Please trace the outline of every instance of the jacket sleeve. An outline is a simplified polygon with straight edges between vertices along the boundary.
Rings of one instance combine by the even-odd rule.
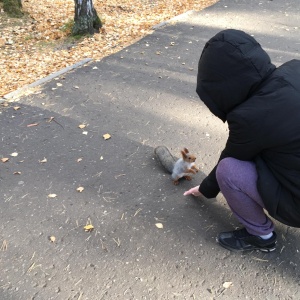
[[[218,162],[223,159],[227,157],[231,157],[240,160],[249,161],[254,160],[258,153],[262,151],[260,140],[261,140],[259,126],[258,122],[254,121],[250,122],[245,119],[239,114],[231,113],[227,116],[227,120],[229,128],[229,136],[227,140],[225,148],[222,152],[219,158]],[[220,190],[216,177],[216,171],[218,163],[212,170],[208,176],[204,179],[200,185],[199,190],[206,198],[213,198],[217,196]]]

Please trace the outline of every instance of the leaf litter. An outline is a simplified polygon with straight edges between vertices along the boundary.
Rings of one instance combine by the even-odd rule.
[[[0,72],[0,97],[6,94],[42,78],[48,75],[88,57],[97,60],[117,52],[152,32],[152,26],[176,16],[189,10],[200,10],[217,2],[217,0],[189,0],[181,1],[165,0],[161,1],[155,0],[125,0],[121,2],[114,0],[104,0],[94,1],[94,5],[103,23],[100,33],[82,38],[77,40],[70,37],[71,28],[74,16],[74,0],[28,0],[23,2],[23,9],[30,15],[21,19],[8,18],[0,9],[0,63],[1,67]]]

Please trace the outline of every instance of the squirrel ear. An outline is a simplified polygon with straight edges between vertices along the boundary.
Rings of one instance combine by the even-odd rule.
[[[186,148],[184,148],[184,151],[186,154],[189,153],[188,149]]]
[[[183,150],[181,150],[182,157],[185,158],[187,157],[186,152]]]

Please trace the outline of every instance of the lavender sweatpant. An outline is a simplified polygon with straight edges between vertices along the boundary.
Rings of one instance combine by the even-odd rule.
[[[245,227],[250,234],[257,235],[265,235],[271,233],[274,229],[274,224],[263,211],[264,205],[257,189],[257,171],[254,163],[249,161],[241,161],[230,157],[224,159],[219,162],[216,172],[216,176],[220,189],[226,200],[231,210],[236,217]]]

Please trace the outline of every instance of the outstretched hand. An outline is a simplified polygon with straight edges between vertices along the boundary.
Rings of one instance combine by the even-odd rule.
[[[199,185],[195,187],[194,187],[187,191],[185,191],[183,195],[185,196],[190,195],[196,196],[200,196],[202,195],[200,191],[199,193]]]

